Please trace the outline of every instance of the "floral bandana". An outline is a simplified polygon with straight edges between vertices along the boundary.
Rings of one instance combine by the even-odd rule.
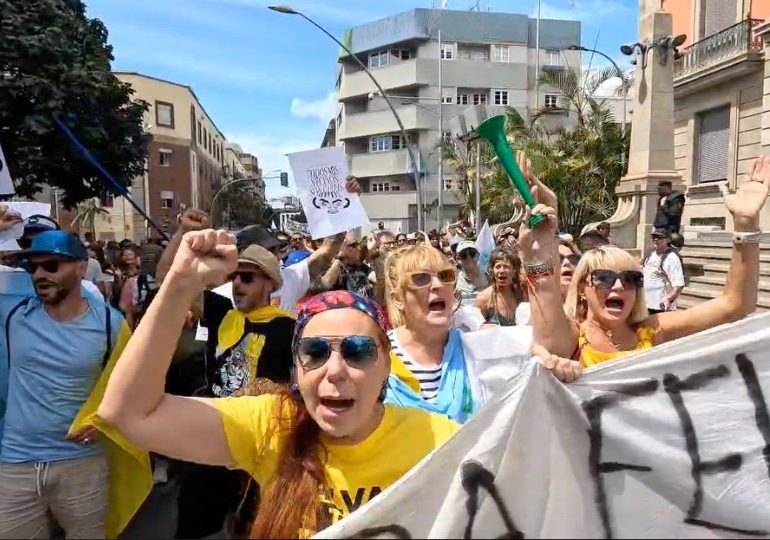
[[[375,302],[356,293],[340,290],[323,292],[315,296],[305,303],[297,317],[292,347],[296,351],[303,330],[311,318],[320,313],[333,309],[355,309],[364,313],[370,317],[385,334],[387,333],[387,326],[384,314],[380,306]]]

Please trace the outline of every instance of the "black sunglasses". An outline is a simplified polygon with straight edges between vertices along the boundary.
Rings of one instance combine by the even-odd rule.
[[[311,370],[320,368],[328,361],[333,350],[337,350],[349,367],[361,368],[371,364],[376,360],[378,347],[377,341],[374,337],[354,335],[343,337],[332,336],[326,337],[314,337],[300,338],[297,350],[297,355],[300,365],[305,369]]]
[[[249,284],[253,282],[256,276],[255,272],[243,271],[238,271],[229,275],[228,278],[229,281],[235,281],[235,279],[239,277],[242,283]]]
[[[593,287],[603,289],[611,289],[619,278],[624,289],[638,289],[643,287],[643,274],[639,271],[630,270],[619,272],[603,269],[591,271],[591,282]]]
[[[567,261],[574,266],[577,266],[581,258],[579,255],[575,254],[571,254],[569,255],[561,255],[560,258],[562,264],[566,261]]]
[[[26,271],[33,276],[37,272],[38,268],[42,268],[46,273],[52,274],[58,272],[60,264],[65,261],[55,260],[49,260],[39,263],[35,263],[28,261],[23,261],[20,266]]]

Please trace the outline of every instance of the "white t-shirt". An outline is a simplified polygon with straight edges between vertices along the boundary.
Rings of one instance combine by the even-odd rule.
[[[100,264],[97,260],[92,258],[88,258],[88,264],[85,279],[95,284],[100,281],[104,281]]]
[[[645,298],[648,309],[652,309],[661,310],[661,304],[665,299],[669,291],[674,287],[683,287],[685,283],[681,261],[675,253],[671,253],[665,257],[661,268],[661,256],[656,252],[652,252],[647,259],[643,269]],[[671,310],[676,308],[676,302],[673,302]]]
[[[282,267],[280,271],[283,282],[281,288],[274,292],[271,296],[271,304],[283,310],[293,314],[295,310],[297,303],[307,292],[310,286],[310,275],[308,261],[304,260],[287,267]],[[232,281],[225,284],[212,290],[214,292],[228,298],[233,302],[233,292]]]

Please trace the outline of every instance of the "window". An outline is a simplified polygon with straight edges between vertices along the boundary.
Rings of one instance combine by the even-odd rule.
[[[723,180],[727,178],[729,156],[728,152],[730,132],[730,106],[725,106],[717,109],[699,113],[697,117],[699,128],[697,133],[696,178],[699,183]]]
[[[469,94],[465,93],[461,93],[463,94],[458,94],[458,98],[457,103],[463,105],[468,105],[469,103]]]
[[[545,97],[545,108],[548,109],[553,109],[558,108],[558,95],[554,94],[546,94]]]
[[[197,124],[197,132],[198,144],[201,144],[202,142],[202,126],[200,121],[198,121]]]
[[[113,207],[114,205],[114,197],[111,193],[105,192],[101,194],[100,199],[100,207]]]
[[[442,60],[454,60],[454,44],[442,44],[441,49],[440,55]]]
[[[402,137],[399,135],[382,135],[380,136],[376,136],[370,137],[369,152],[380,152],[404,148]]]
[[[453,99],[452,96],[443,96],[442,101],[443,104],[451,104],[453,103]]]
[[[157,101],[155,102],[156,114],[156,124],[159,126],[174,128],[174,111],[173,104],[164,102]]]
[[[369,54],[369,68],[378,68],[387,66],[389,61],[389,51],[380,51],[380,52]]]
[[[473,105],[486,105],[488,101],[488,95],[485,93],[475,93],[472,95],[472,99]]]
[[[389,182],[376,182],[372,184],[372,192],[387,192],[391,191],[391,187]]]
[[[556,66],[561,65],[561,58],[560,51],[556,50],[546,50],[546,65]]]
[[[488,47],[463,47],[458,50],[458,55],[459,59],[469,60],[474,61],[488,61],[489,57],[489,51]]]
[[[395,184],[397,185],[391,185],[391,191],[400,191],[400,185]]]
[[[442,133],[442,137],[443,141],[448,143],[451,142],[452,138],[452,134],[451,131],[443,131]]]
[[[492,60],[495,62],[502,62],[506,63],[510,62],[510,46],[506,45],[492,45]]]
[[[505,106],[509,105],[509,90],[493,90],[494,104],[497,105],[505,105]]]
[[[161,191],[161,208],[166,209],[173,209],[174,205],[174,193],[171,191]]]
[[[409,60],[411,57],[411,51],[408,49],[392,49],[390,52],[392,56],[401,60]]]
[[[701,0],[702,36],[698,39],[703,39],[721,31],[733,25],[737,22],[737,8],[738,4],[733,0]]]
[[[172,151],[167,149],[161,149],[159,152],[159,165],[165,167],[171,167],[171,159]]]

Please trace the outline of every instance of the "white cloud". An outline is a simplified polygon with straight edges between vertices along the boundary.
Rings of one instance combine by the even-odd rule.
[[[324,132],[318,128],[317,133],[295,136],[284,136],[278,133],[274,135],[265,135],[250,133],[226,133],[227,140],[238,143],[244,151],[252,154],[257,157],[260,166],[265,176],[275,176],[279,173],[275,170],[289,172],[290,183],[293,187],[293,181],[286,153],[319,148]],[[292,188],[281,188],[279,179],[267,179],[266,184],[267,197],[275,197],[294,193]]]
[[[327,122],[331,119],[335,117],[337,108],[337,102],[336,93],[330,91],[326,97],[315,100],[306,100],[299,98],[294,98],[291,104],[290,111],[292,115],[300,118],[305,117],[316,118],[323,122]]]

